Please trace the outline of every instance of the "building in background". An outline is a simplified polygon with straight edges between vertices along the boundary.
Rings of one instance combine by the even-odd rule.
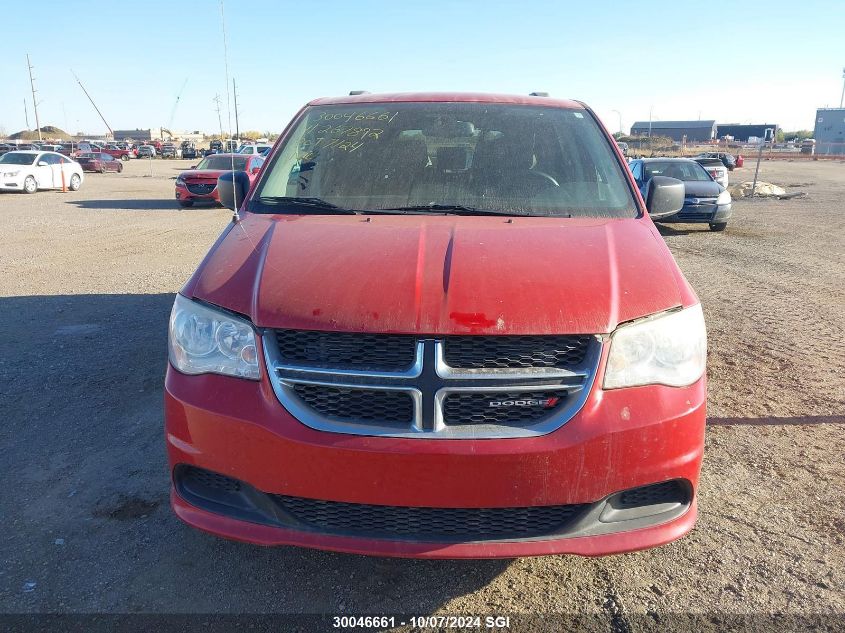
[[[721,139],[726,136],[730,136],[736,141],[743,143],[749,142],[749,139],[761,139],[765,137],[765,131],[768,127],[773,130],[773,134],[776,134],[778,129],[780,129],[778,125],[773,123],[753,124],[736,124],[731,123],[727,124],[717,124],[717,138]]]
[[[845,154],[845,108],[817,108],[814,134],[815,144],[815,153],[823,155],[830,154]]]
[[[163,139],[161,128],[152,128],[148,129],[120,130],[113,130],[115,140],[118,141],[130,140],[144,142],[159,139]]]
[[[160,128],[140,129],[114,130],[114,138],[118,141],[130,140],[138,142],[157,140],[189,141],[200,142],[204,140],[205,134],[200,131],[184,131],[168,130],[167,128],[159,127]]]
[[[641,121],[635,122],[631,129],[631,136],[647,136],[651,128],[651,136],[667,136],[678,142],[696,142],[709,141],[716,138],[716,120],[697,120],[695,121]]]

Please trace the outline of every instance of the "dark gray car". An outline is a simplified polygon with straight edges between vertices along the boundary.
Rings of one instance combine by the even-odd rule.
[[[723,231],[732,213],[732,201],[730,193],[722,186],[714,180],[707,170],[694,160],[683,158],[645,158],[631,161],[629,166],[642,194],[645,195],[648,182],[653,176],[665,176],[675,178],[684,182],[685,190],[684,206],[677,214],[656,219],[663,222],[674,222],[707,223],[712,231]]]

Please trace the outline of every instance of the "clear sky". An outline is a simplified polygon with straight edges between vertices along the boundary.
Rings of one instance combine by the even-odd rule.
[[[845,64],[845,2],[817,0],[625,2],[544,0],[502,1],[251,0],[225,0],[230,76],[237,78],[241,130],[279,131],[302,104],[314,97],[345,94],[353,88],[379,92],[433,90],[523,93],[539,90],[588,102],[613,132],[619,128],[619,111],[626,133],[635,120],[656,119],[715,119],[719,122],[764,122],[780,124],[785,130],[813,128],[815,107],[838,107]],[[23,101],[27,98],[31,128],[35,128],[25,56],[29,52],[35,71],[41,125],[55,125],[72,132],[103,133],[105,128],[70,72],[75,71],[113,128],[168,126],[179,89],[188,78],[171,126],[175,130],[219,131],[213,96],[221,94],[223,126],[228,128],[220,0],[52,0],[36,3],[3,1],[1,49],[5,60],[0,99],[0,135],[26,128]]]

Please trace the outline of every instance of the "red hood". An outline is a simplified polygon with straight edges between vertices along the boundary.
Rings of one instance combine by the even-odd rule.
[[[191,170],[182,172],[179,177],[185,180],[199,179],[206,180],[215,180],[220,176],[230,170],[219,170],[205,169],[201,170]]]
[[[432,216],[373,216],[370,221],[360,216],[279,216],[246,214],[244,219],[220,239],[183,292],[249,316],[257,326],[300,329],[441,334],[470,333],[513,334],[608,333],[620,323],[695,300],[658,233],[647,219],[562,219]]]

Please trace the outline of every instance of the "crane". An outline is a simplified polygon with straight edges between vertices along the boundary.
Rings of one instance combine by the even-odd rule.
[[[172,130],[174,120],[177,108],[179,104],[180,100],[185,88],[189,78],[186,78],[183,83],[176,97],[176,99],[170,114],[168,125],[168,129]]]

